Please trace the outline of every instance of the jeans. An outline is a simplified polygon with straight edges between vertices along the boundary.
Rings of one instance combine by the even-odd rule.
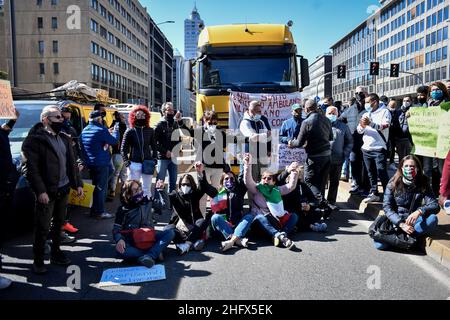
[[[130,166],[128,168],[128,179],[131,180],[141,181],[142,183],[142,187],[145,197],[146,195],[149,200],[152,196],[152,182],[153,176],[151,175],[147,175],[142,173],[142,168],[143,164],[141,163],[131,162]]]
[[[158,159],[158,163],[157,172],[158,170],[157,180],[163,180],[164,182],[166,175],[167,171],[169,171],[169,192],[173,192],[176,188],[177,178],[177,165],[170,160],[160,159],[159,161]]]
[[[321,156],[319,157],[308,157],[305,166],[305,182],[319,201],[322,201],[324,197],[325,189],[329,173],[331,162],[331,156]]]
[[[266,216],[262,214],[258,214],[255,218],[255,219],[268,234],[273,237],[276,237],[283,233],[289,234],[293,231],[298,221],[298,217],[297,215],[293,213],[287,222],[281,230],[277,230],[269,221]]]
[[[58,251],[60,248],[61,237],[60,236],[62,226],[68,201],[68,188],[66,191],[49,196],[49,203],[45,205],[39,202],[36,203],[36,208],[34,230],[34,242],[33,246],[34,260],[43,264],[45,251],[45,244],[49,233],[52,240],[52,252]]]
[[[370,182],[371,186],[370,192],[373,194],[378,195],[378,178],[380,179],[384,192],[389,181],[387,169],[387,151],[383,149],[378,151],[367,151],[363,150],[363,156],[365,165],[368,172]]]
[[[89,168],[93,184],[95,187],[93,195],[93,204],[91,210],[91,215],[99,215],[105,212],[105,202],[106,198],[107,186],[109,175],[109,166],[103,166],[101,167],[93,166]]]
[[[414,226],[415,231],[417,235],[421,236],[429,234],[434,231],[437,227],[438,223],[438,219],[436,215],[432,214],[424,220],[425,219],[421,216],[418,218]],[[374,241],[374,244],[377,250],[385,250],[389,248],[389,245],[387,244]]]
[[[338,190],[342,168],[342,164],[333,164],[330,166],[329,179],[329,186],[327,198],[328,202],[335,205],[337,197],[338,191]]]
[[[160,256],[160,254],[171,242],[174,239],[175,235],[174,231],[172,229],[168,229],[163,231],[158,231],[156,234],[156,243],[147,251],[136,248],[131,245],[133,244],[126,243],[125,251],[122,255],[116,251],[117,257],[126,260],[132,260],[137,259],[145,255],[150,257],[155,260]]]
[[[123,159],[121,155],[119,154],[113,154],[112,156],[112,160],[114,168],[114,173],[112,177],[110,178],[109,189],[111,192],[115,193],[117,184],[119,179],[123,184],[127,179],[126,168],[124,165]]]
[[[222,233],[222,234],[226,240],[230,239],[233,234],[240,239],[244,238],[254,220],[254,216],[250,214],[244,216],[235,228],[234,231],[232,226],[226,221],[222,215],[218,214],[214,214],[211,219],[211,223],[214,229]]]

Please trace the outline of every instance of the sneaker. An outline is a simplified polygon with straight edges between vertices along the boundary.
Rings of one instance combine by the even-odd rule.
[[[190,245],[186,243],[179,243],[181,244],[176,244],[176,248],[177,248],[179,254],[182,255],[188,253],[190,249]]]
[[[71,260],[68,258],[66,256],[63,252],[59,250],[55,253],[52,253],[51,256],[50,261],[52,264],[66,266],[71,264]]]
[[[281,238],[280,240],[284,247],[288,249],[293,249],[295,246],[294,242],[287,237],[287,236],[284,235],[279,238]]]
[[[0,290],[8,288],[12,283],[12,281],[6,278],[0,276]]]
[[[381,198],[377,195],[373,193],[372,193],[368,195],[368,197],[363,200],[363,202],[368,203],[380,202],[381,200]]]
[[[76,238],[68,235],[66,232],[61,232],[61,244],[70,244],[76,242]]]
[[[337,205],[333,204],[328,204],[328,207],[332,210],[334,211],[339,209],[339,207]]]
[[[349,178],[347,176],[343,175],[340,177],[340,181],[347,182],[349,182]]]
[[[275,236],[273,239],[274,245],[275,247],[279,247],[280,243],[280,238],[279,236]]]
[[[360,189],[358,185],[352,185],[352,186],[349,192],[351,194],[358,194],[360,191]]]
[[[155,264],[155,262],[150,256],[146,255],[145,255],[138,258],[138,262],[142,265],[148,268],[152,268]]]
[[[44,263],[42,262],[37,262],[35,261],[32,266],[32,269],[33,273],[40,275],[47,273],[47,268],[46,268]]]
[[[98,220],[102,220],[111,219],[115,217],[114,215],[106,212],[103,213],[95,216],[94,217]]]
[[[200,239],[201,240],[198,240],[194,243],[193,247],[195,251],[202,251],[204,249],[205,245],[205,241]]]
[[[231,249],[232,247],[233,249],[233,245],[234,245],[232,241],[230,240],[225,241],[221,242],[221,248],[222,252],[225,252]]]
[[[244,238],[240,239],[238,237],[238,241],[237,239],[236,244],[240,247],[244,248],[248,248],[248,238]]]
[[[62,228],[63,231],[73,234],[78,232],[79,230],[79,229],[74,227],[71,223],[68,222],[64,224]]]

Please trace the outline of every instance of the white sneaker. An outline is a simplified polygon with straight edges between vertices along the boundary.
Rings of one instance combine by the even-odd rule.
[[[240,247],[244,248],[248,248],[248,238],[241,238],[243,239],[238,239],[236,242],[236,244]]]
[[[224,252],[230,250],[233,246],[233,242],[230,240],[225,241],[221,242],[221,248],[222,252]]]
[[[12,281],[6,278],[0,276],[0,290],[8,288],[12,283]]]
[[[381,197],[379,197],[379,196],[372,193],[368,195],[368,197],[363,200],[363,202],[368,203],[381,202]]]
[[[176,244],[176,248],[177,248],[180,255],[182,255],[188,253],[190,249],[190,245],[186,243],[179,243],[181,244]]]

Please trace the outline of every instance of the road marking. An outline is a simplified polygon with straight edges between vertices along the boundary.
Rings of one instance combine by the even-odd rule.
[[[410,260],[417,266],[424,271],[430,276],[442,284],[450,291],[450,273],[448,274],[438,269],[429,262],[425,257],[410,255],[406,253],[403,255]],[[368,230],[373,221],[360,220],[356,219],[353,222],[365,227]],[[350,210],[347,211],[352,215],[357,215]]]

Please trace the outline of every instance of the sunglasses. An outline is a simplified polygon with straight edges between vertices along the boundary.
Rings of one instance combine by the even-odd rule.
[[[181,186],[192,186],[190,184],[182,183]]]
[[[54,118],[59,119],[57,120],[64,118],[60,115],[55,115],[57,116],[51,115],[47,117],[52,118]]]

